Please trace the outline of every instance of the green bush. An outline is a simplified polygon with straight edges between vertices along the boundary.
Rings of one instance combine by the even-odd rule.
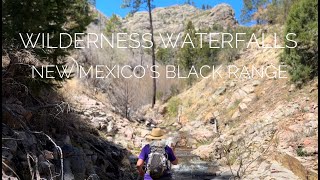
[[[157,91],[156,95],[156,99],[159,100],[161,100],[164,94],[163,92],[159,91]]]
[[[178,115],[179,105],[181,104],[181,100],[179,98],[175,97],[171,98],[168,102],[168,115],[171,117],[176,117]]]
[[[304,83],[318,75],[318,9],[318,0],[301,0],[293,5],[289,13],[288,18],[286,24],[285,34],[290,33],[296,33],[295,40],[297,43],[297,48],[286,48],[282,56],[282,60],[289,66],[289,73],[293,82],[300,82]],[[285,43],[289,46],[294,46],[294,42],[288,41]]]
[[[301,157],[304,156],[308,156],[309,155],[305,150],[304,151],[302,147],[300,147],[296,149],[296,151],[297,155]]]
[[[107,20],[105,29],[105,33],[108,35],[112,35],[111,34],[121,30],[121,20],[116,14],[112,14],[111,18]]]
[[[170,94],[171,96],[175,96],[175,95],[179,94],[179,89],[177,85],[175,84],[174,84],[170,86]]]
[[[156,53],[156,57],[157,61],[165,65],[169,64],[171,62],[171,58],[173,53],[171,50],[172,49],[164,48],[158,48],[158,49]]]

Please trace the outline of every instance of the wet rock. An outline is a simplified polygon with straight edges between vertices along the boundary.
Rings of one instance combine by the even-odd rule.
[[[211,158],[211,154],[213,151],[213,147],[210,145],[204,145],[200,146],[196,149],[192,151],[192,153],[197,155],[201,158],[203,159],[207,159]]]

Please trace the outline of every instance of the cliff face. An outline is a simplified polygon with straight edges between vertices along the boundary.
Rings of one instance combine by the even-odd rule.
[[[213,8],[206,10],[202,10],[190,5],[179,5],[162,8],[156,8],[152,11],[153,21],[155,33],[162,33],[169,32],[178,33],[183,31],[187,21],[191,21],[197,29],[202,28],[212,27],[213,24],[218,24],[224,27],[234,27],[238,25],[236,20],[234,11],[230,5],[226,4],[219,4]],[[147,12],[137,12],[132,16],[126,17],[123,21],[125,28],[127,28],[129,32],[148,32],[149,26],[149,18]]]
[[[177,34],[184,31],[184,29],[188,21],[192,22],[197,30],[201,28],[201,29],[205,29],[211,27],[215,24],[220,25],[225,28],[229,27],[233,28],[238,26],[234,11],[230,5],[224,3],[216,6],[211,9],[205,10],[199,9],[193,6],[189,5],[178,5],[162,8],[163,7],[155,8],[152,12],[153,24],[155,39],[155,43],[160,42],[159,32],[160,34],[168,33],[172,33]],[[129,16],[123,19],[122,23],[124,28],[128,30],[128,32],[145,33],[150,33],[149,17],[147,12],[136,12],[133,16]]]

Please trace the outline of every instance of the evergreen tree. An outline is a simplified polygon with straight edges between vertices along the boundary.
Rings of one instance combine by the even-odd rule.
[[[185,70],[183,71],[189,72],[191,69],[195,64],[195,60],[197,59],[197,51],[190,43],[186,43],[181,49],[179,55],[179,65]],[[183,40],[189,35],[194,45],[196,45],[197,41],[196,34],[195,36],[196,31],[194,26],[191,21],[188,21],[187,25],[184,32],[183,39]],[[192,83],[193,78],[187,78],[189,87]],[[188,40],[189,42],[189,38],[187,38]]]
[[[283,59],[290,67],[289,73],[291,74],[291,80],[294,82],[305,82],[309,80],[318,75],[318,0],[301,0],[293,5],[288,16],[286,24],[285,34],[290,33],[295,33],[297,36],[294,38],[297,43],[297,48],[285,48],[283,55]],[[294,46],[294,42],[288,41],[285,43],[290,46]]]
[[[171,62],[173,54],[173,51],[171,49],[167,48],[158,48],[156,55],[156,59],[159,60],[157,61],[165,65],[169,64]]]
[[[22,33],[25,41],[27,38],[25,33],[34,34],[44,33],[49,35],[50,46],[58,47],[61,43],[62,46],[68,46],[70,41],[69,36],[61,36],[61,40],[60,42],[60,33],[66,33],[72,36],[76,33],[80,33],[85,31],[88,24],[92,21],[92,17],[90,13],[90,8],[88,2],[85,0],[70,1],[72,0],[55,0],[45,1],[41,0],[25,1],[16,1],[2,1],[2,29],[3,51],[10,54],[25,48],[19,34]],[[28,48],[27,50],[36,56],[38,60],[60,67],[66,63],[65,57],[69,55],[69,51],[75,46],[71,46],[68,48],[47,48],[47,40],[46,37],[44,41],[45,47],[39,46],[43,42],[38,39],[38,44],[33,48]],[[42,85],[47,85],[51,86],[53,82],[52,79],[46,79],[41,79]],[[56,81],[65,80],[59,78],[58,73],[56,70],[54,76]],[[29,82],[40,82],[40,80],[32,79],[34,80]],[[34,41],[37,36],[33,36]],[[26,71],[25,76],[29,75]]]
[[[112,14],[112,16],[110,18],[106,23],[106,27],[105,31],[107,35],[109,35],[116,32],[116,31],[121,29],[121,23],[120,19],[116,14]]]

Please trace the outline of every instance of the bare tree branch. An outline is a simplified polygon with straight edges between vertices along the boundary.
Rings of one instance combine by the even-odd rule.
[[[8,168],[9,170],[13,172],[16,177],[20,180],[20,178],[14,170],[3,161],[2,160],[2,164]]]

